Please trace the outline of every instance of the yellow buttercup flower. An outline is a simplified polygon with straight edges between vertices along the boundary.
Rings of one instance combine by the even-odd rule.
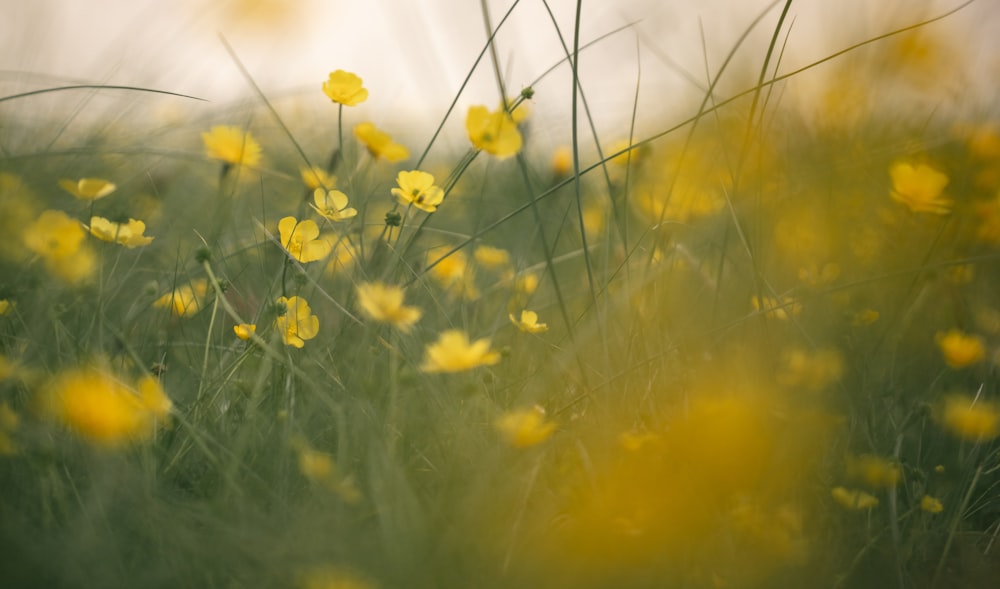
[[[172,404],[156,380],[149,377],[140,380],[135,387],[130,387],[121,380],[110,374],[95,368],[82,368],[68,371],[56,376],[42,392],[41,407],[43,412],[82,438],[99,446],[113,447],[148,438],[154,433],[157,421],[165,419],[169,414]]]
[[[502,269],[510,266],[510,254],[505,250],[485,245],[481,245],[475,249],[473,256],[478,263],[485,268],[492,269]]]
[[[93,252],[83,243],[86,237],[86,233],[80,223],[60,211],[46,210],[24,230],[23,237],[25,246],[43,259],[49,271],[70,284],[80,283],[91,275],[96,262]]]
[[[400,171],[397,176],[397,188],[392,188],[391,192],[397,199],[400,204],[411,205],[430,213],[434,212],[444,199],[444,191],[434,184],[434,177],[429,173],[417,170],[411,171]]]
[[[4,316],[13,311],[16,306],[16,302],[8,299],[0,299],[0,316]]]
[[[194,315],[203,308],[208,292],[208,282],[204,279],[200,279],[179,286],[174,290],[159,297],[152,305],[157,308],[169,308],[176,317],[189,317]]]
[[[849,476],[864,483],[873,488],[893,488],[901,481],[902,473],[900,465],[881,457],[869,455],[847,457],[847,470]]]
[[[519,320],[513,314],[509,314],[510,321],[521,331],[527,333],[540,333],[548,330],[547,324],[543,323],[538,323],[538,314],[529,310],[522,310]]]
[[[284,307],[284,313],[278,316],[275,322],[275,327],[281,335],[285,344],[297,348],[302,348],[306,340],[312,339],[318,334],[319,324],[318,318],[312,314],[308,302],[302,297],[294,296],[289,298],[279,297],[276,302]]]
[[[297,585],[298,589],[377,589],[377,585],[367,579],[352,571],[342,569],[335,567],[318,567],[301,574]]]
[[[146,227],[144,222],[130,218],[127,223],[123,224],[113,222],[103,217],[93,216],[90,222],[89,231],[94,237],[110,243],[118,243],[130,249],[150,244],[154,238],[145,236],[144,232]]]
[[[106,180],[98,178],[82,178],[78,180],[72,180],[64,179],[59,181],[59,185],[74,196],[80,200],[93,201],[109,195],[116,190],[116,185]]]
[[[975,364],[983,360],[986,354],[985,347],[982,339],[976,336],[968,335],[957,329],[952,329],[947,332],[936,333],[935,340],[948,366],[957,369],[961,369]]]
[[[538,406],[526,409],[522,409],[506,412],[493,423],[508,444],[516,448],[525,448],[537,445],[548,439],[556,429],[556,423],[546,420],[544,410]]]
[[[470,141],[476,149],[484,151],[493,155],[500,159],[508,158],[518,153],[522,146],[522,138],[516,123],[503,109],[491,113],[486,106],[472,106],[467,113],[466,127]]]
[[[302,166],[300,169],[300,174],[304,184],[311,190],[315,190],[321,188],[332,190],[335,188],[337,179],[336,176],[327,173],[323,168],[317,167]]]
[[[942,215],[950,212],[953,201],[942,196],[942,191],[949,181],[948,177],[941,172],[925,164],[914,164],[906,162],[896,162],[890,168],[890,175],[892,182],[891,199],[906,205],[913,212],[924,212]]]
[[[313,449],[306,442],[299,440],[292,443],[298,453],[298,463],[299,471],[307,478],[338,494],[345,502],[353,504],[360,500],[361,494],[352,480],[341,476],[332,458],[329,454]]]
[[[357,139],[363,143],[373,157],[379,158],[383,158],[390,162],[398,162],[407,159],[410,153],[406,147],[397,143],[393,142],[391,136],[376,128],[375,125],[369,122],[364,122],[354,126],[354,133]]]
[[[498,364],[500,357],[500,353],[490,350],[490,340],[484,338],[471,343],[466,332],[459,330],[449,330],[440,334],[438,340],[426,348],[425,358],[420,370],[430,373],[441,372],[452,373],[464,371],[483,366]]]
[[[229,165],[241,165],[251,167],[258,165],[261,159],[261,147],[249,132],[244,132],[239,126],[213,126],[209,132],[203,132],[201,135],[208,157],[219,160]]]
[[[240,340],[247,341],[251,339],[252,335],[256,333],[256,324],[248,324],[242,323],[240,324],[234,325],[234,333]]]
[[[315,204],[309,204],[313,209],[322,216],[331,221],[337,222],[346,220],[355,217],[359,211],[348,206],[348,196],[339,190],[328,190],[321,188],[317,188],[314,192],[313,200]]]
[[[315,221],[309,220],[298,221],[295,217],[288,216],[281,219],[278,225],[282,247],[295,259],[302,263],[306,263],[323,259],[332,251],[332,245],[329,241],[319,238],[320,233]]]
[[[358,304],[363,313],[371,319],[396,326],[403,332],[408,332],[411,328],[422,316],[422,312],[419,308],[403,305],[404,295],[403,289],[398,286],[386,285],[380,282],[360,283],[357,288]]]
[[[942,502],[938,499],[928,495],[926,495],[921,498],[920,506],[922,510],[928,513],[935,514],[942,512],[944,508]]]
[[[879,502],[877,498],[866,492],[854,489],[847,489],[839,486],[831,489],[831,495],[836,502],[846,509],[853,510],[859,510],[870,509],[877,506]]]
[[[438,260],[440,255],[439,251],[432,250],[427,253],[427,264],[437,262],[429,271],[431,277],[443,287],[455,295],[470,300],[477,299],[480,293],[475,284],[473,268],[464,252],[460,250],[452,253],[443,259]]]
[[[364,88],[362,79],[355,74],[338,69],[329,74],[329,79],[323,83],[322,88],[323,92],[334,102],[346,106],[354,106],[363,102],[368,98],[368,90]]]
[[[943,426],[957,436],[970,441],[988,441],[1000,436],[1000,406],[992,402],[974,399],[964,395],[950,395],[944,401],[939,419]]]
[[[787,320],[792,316],[797,316],[801,314],[802,308],[802,304],[787,296],[780,297],[780,299],[766,296],[762,299],[756,296],[752,296],[751,303],[754,311],[763,311],[769,319]]]

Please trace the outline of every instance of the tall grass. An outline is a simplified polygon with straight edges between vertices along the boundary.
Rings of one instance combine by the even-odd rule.
[[[1000,131],[989,105],[927,83],[962,65],[937,59],[952,42],[934,26],[954,13],[906,24],[790,72],[783,65],[793,3],[770,6],[733,43],[721,64],[709,64],[684,117],[645,128],[636,98],[630,129],[602,137],[581,64],[604,43],[551,18],[566,54],[549,72],[571,72],[561,94],[571,118],[565,145],[553,152],[532,99],[547,77],[522,87],[505,78],[505,56],[492,45],[510,12],[490,14],[484,1],[485,40],[468,76],[492,67],[497,95],[469,97],[461,85],[432,135],[408,145],[406,128],[384,128],[394,139],[358,132],[353,100],[380,72],[332,75],[325,119],[302,121],[294,100],[268,97],[231,47],[234,64],[248,82],[248,99],[224,109],[158,89],[73,83],[17,92],[0,101],[0,579],[8,587],[991,587],[998,573],[1000,408],[996,384]],[[183,114],[135,121],[112,115],[80,130],[77,117],[93,103],[121,96],[151,113],[164,103]],[[661,65],[641,62],[634,93]],[[748,35],[769,26],[768,47],[752,47]],[[439,139],[464,123],[466,133],[449,149]]]

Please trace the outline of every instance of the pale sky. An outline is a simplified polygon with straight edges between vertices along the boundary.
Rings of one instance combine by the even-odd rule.
[[[3,95],[75,81],[86,81],[151,87],[208,98],[210,105],[183,104],[182,109],[224,108],[233,100],[250,99],[252,94],[218,37],[224,35],[266,94],[277,99],[296,92],[307,109],[325,107],[319,87],[330,71],[342,68],[362,76],[371,98],[350,115],[388,124],[406,120],[416,130],[432,128],[440,119],[486,40],[480,2],[471,0],[0,0],[0,91]],[[702,0],[698,2],[643,0],[584,0],[580,35],[585,42],[630,23],[636,23],[581,55],[581,77],[602,126],[627,131],[638,83],[640,122],[678,115],[695,86],[686,76],[705,87],[706,67],[713,72],[753,18],[771,3],[758,0]],[[848,44],[956,6],[958,2],[929,1],[803,0],[792,4],[789,21],[794,20],[783,63],[791,70]],[[535,79],[564,55],[541,0],[521,0],[497,37],[498,52],[511,95]],[[982,0],[939,27],[964,34],[978,59],[997,73],[996,45],[985,45],[986,31],[1000,29],[995,0]],[[545,114],[538,123],[558,135],[567,127],[571,81],[565,66],[536,86],[535,111]],[[750,38],[733,67],[733,90],[755,76],[782,4],[776,4]],[[488,57],[481,65],[459,103],[460,114],[471,104],[497,105],[499,97]],[[568,44],[572,42],[575,0],[548,0]],[[487,0],[494,26],[514,1]],[[269,4],[281,7],[268,14]]]

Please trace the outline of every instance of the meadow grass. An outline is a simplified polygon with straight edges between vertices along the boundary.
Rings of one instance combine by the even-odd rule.
[[[707,73],[680,122],[632,127],[614,138],[599,136],[576,63],[602,43],[558,27],[573,85],[564,89],[572,123],[565,145],[553,150],[540,139],[532,99],[541,81],[511,89],[490,36],[469,74],[492,67],[500,89],[495,97],[457,96],[426,143],[409,146],[351,111],[369,95],[363,80],[378,73],[333,71],[321,90],[332,100],[324,122],[304,121],[260,90],[232,51],[251,97],[224,109],[151,89],[87,84],[27,91],[0,99],[0,571],[4,587],[992,587],[1000,571],[996,539],[1000,531],[1000,403],[996,383],[1000,225],[1000,126],[987,106],[933,83],[959,64],[938,60],[951,40],[936,35],[933,19],[893,29],[791,73],[781,67],[791,1],[761,14],[752,27],[774,27],[766,49],[748,49],[739,38],[721,66]],[[205,114],[133,121],[110,114],[81,126],[88,105],[119,94],[150,112],[161,103]],[[437,141],[449,121],[464,120],[467,148],[445,149]],[[803,77],[813,84],[807,109],[794,104]],[[57,108],[66,96],[77,112]]]

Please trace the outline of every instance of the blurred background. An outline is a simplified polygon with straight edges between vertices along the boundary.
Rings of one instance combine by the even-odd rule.
[[[336,114],[319,89],[329,72],[337,68],[359,73],[370,91],[370,99],[350,114],[388,127],[405,124],[409,133],[423,134],[435,128],[485,44],[484,5],[495,28],[514,5],[495,42],[509,95],[534,84],[538,135],[563,141],[568,128],[570,75],[565,65],[538,79],[566,55],[559,38],[572,45],[576,0],[483,0],[374,0],[363,2],[339,0],[0,0],[0,89],[3,95],[71,83],[100,83],[150,87],[200,97],[208,103],[174,100],[150,113],[150,102],[131,94],[103,97],[87,107],[121,110],[121,97],[139,117],[191,114],[254,102],[253,93],[220,39],[225,38],[266,95],[277,102],[293,97],[306,118],[319,113]],[[758,0],[707,0],[696,2],[669,2],[658,0],[584,1],[579,30],[582,44],[609,34],[580,57],[580,75],[602,131],[627,135],[635,101],[639,125],[690,113],[714,74],[758,16],[765,15],[738,50],[719,88],[720,97],[753,85],[783,3]],[[779,71],[789,72],[846,46],[955,8],[961,2],[929,1],[882,2],[806,0],[792,4],[779,46],[784,46]],[[940,77],[950,69],[980,73],[950,81],[955,92],[990,92],[1000,66],[997,43],[989,39],[1000,24],[1000,11],[994,1],[978,1],[929,28],[937,40],[926,59],[939,59]],[[488,54],[458,102],[459,114],[472,104],[497,105],[499,93]],[[68,114],[80,109],[81,93],[56,99],[50,107]],[[803,78],[803,84],[830,71],[826,65]]]

